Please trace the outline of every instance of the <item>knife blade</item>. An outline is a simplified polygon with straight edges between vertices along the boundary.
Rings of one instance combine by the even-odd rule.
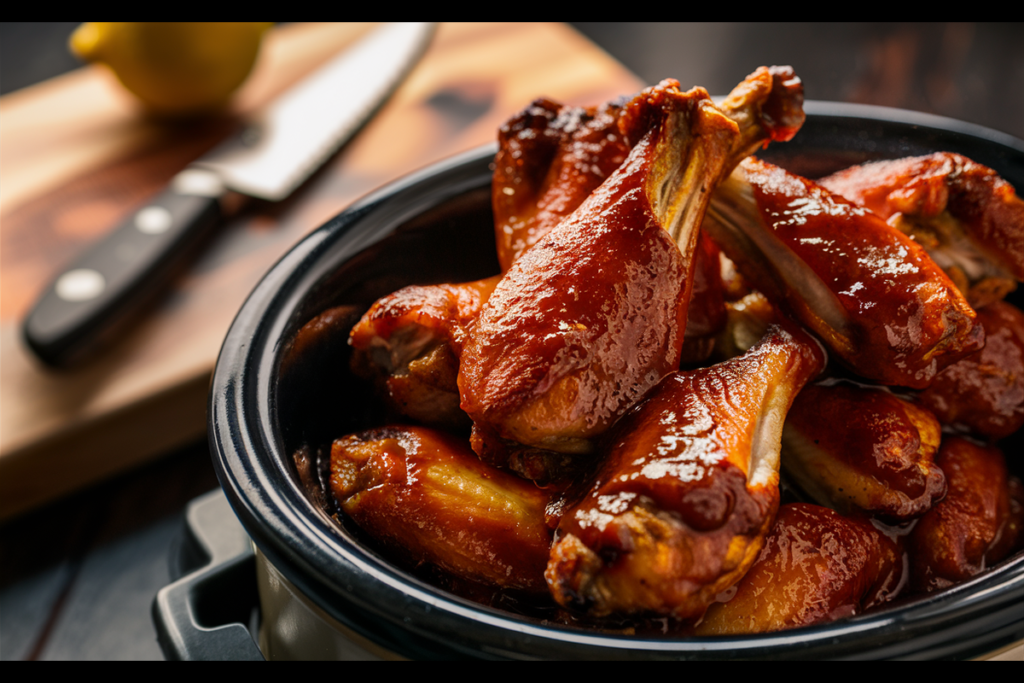
[[[382,26],[308,76],[247,121],[237,133],[178,173],[166,188],[60,272],[45,289],[22,323],[22,335],[26,344],[38,358],[51,367],[68,367],[86,358],[131,322],[157,291],[165,287],[225,217],[221,202],[231,193],[277,202],[287,197],[366,122],[404,78],[426,50],[436,26],[431,23],[399,23]]]

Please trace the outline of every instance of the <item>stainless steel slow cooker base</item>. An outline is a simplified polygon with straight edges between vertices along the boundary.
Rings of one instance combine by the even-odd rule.
[[[266,556],[255,549],[255,565],[261,615],[259,630],[259,645],[264,657],[269,660],[354,660],[375,661],[404,659],[396,654],[378,646],[334,619],[303,594],[267,560]]]

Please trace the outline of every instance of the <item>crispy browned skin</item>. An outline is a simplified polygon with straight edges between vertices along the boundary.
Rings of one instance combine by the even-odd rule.
[[[1009,303],[997,301],[977,311],[979,323],[984,327],[986,334],[985,348],[944,369],[929,387],[920,394],[920,401],[933,412],[941,422],[955,429],[995,439],[1006,438],[1024,426],[1024,313]]]
[[[920,519],[909,537],[908,548],[910,557],[911,587],[921,591],[935,591],[968,579],[1003,559],[1020,546],[1024,521],[1024,500],[1020,481],[1008,474],[1003,454],[998,448],[981,446],[959,437],[946,437],[936,460],[946,475],[948,490],[947,497]]]
[[[861,376],[882,384],[922,388],[928,386],[941,369],[982,347],[984,335],[969,304],[945,274],[917,244],[877,216],[810,181],[750,157],[716,190],[704,227],[751,284],[818,335],[844,364]]]
[[[712,604],[695,630],[695,635],[706,636],[770,632],[830,621],[862,612],[866,608],[893,598],[899,587],[902,570],[902,553],[897,544],[866,521],[843,517],[830,509],[807,504],[790,504],[780,508],[775,523],[755,563],[737,585],[736,592],[728,601]]]
[[[442,433],[419,427],[387,427],[335,440],[332,448],[330,488],[345,514],[396,557],[413,564],[429,562],[461,578],[503,588],[540,592],[546,591],[543,575],[552,534],[544,521],[548,494],[530,482],[491,468],[480,461],[464,442]]]
[[[458,357],[467,327],[475,318],[498,282],[496,276],[484,280],[455,285],[449,284],[406,287],[378,300],[353,328],[349,340],[354,349],[352,367],[354,372],[375,382],[379,393],[398,412],[427,424],[438,426],[468,425],[468,419],[460,409],[457,383]]]
[[[940,424],[929,411],[883,390],[845,384],[808,386],[799,394],[788,415],[784,430],[782,463],[785,473],[815,500],[844,514],[864,512],[899,523],[922,515],[946,494],[945,477],[933,461],[941,440]]]
[[[577,208],[626,158],[630,148],[619,129],[619,117],[627,99],[597,107],[579,108],[560,104],[547,99],[538,99],[499,128],[492,192],[497,250],[502,272],[507,271],[518,257]]]
[[[592,439],[605,431],[651,387],[678,366],[692,279],[691,260],[706,202],[739,132],[735,124],[718,111],[702,88],[681,93],[674,82],[666,82],[635,97],[623,115],[623,129],[629,136],[644,131],[625,162],[574,212],[515,262],[485,305],[463,347],[458,380],[463,408],[474,421],[474,451],[499,465],[509,461],[505,442],[565,453],[592,453]]]
[[[718,594],[739,580],[758,554],[779,502],[778,475],[779,443],[785,414],[796,392],[825,366],[822,349],[802,331],[773,326],[763,340],[746,354],[710,368],[672,374],[616,426],[607,443],[604,459],[586,494],[562,516],[545,576],[558,603],[597,616],[612,614],[658,614],[684,618],[699,616]]]
[[[842,171],[819,181],[822,185],[852,201],[870,209],[903,231],[914,236],[962,287],[972,304],[978,307],[1003,296],[1014,288],[1013,279],[1024,282],[1024,202],[1016,194],[1014,188],[992,170],[958,154],[940,152],[931,155],[870,163]]]

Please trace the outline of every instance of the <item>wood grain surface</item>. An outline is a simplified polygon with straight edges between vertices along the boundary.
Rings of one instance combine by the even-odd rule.
[[[147,119],[102,67],[87,67],[0,98],[0,450],[0,519],[11,516],[200,438],[205,431],[206,390],[219,347],[234,314],[263,273],[296,241],[367,192],[418,168],[493,140],[499,124],[539,95],[574,104],[593,104],[637,90],[643,84],[618,63],[569,28],[556,24],[443,24],[423,60],[377,116],[320,171],[284,203],[256,203],[227,223],[198,262],[134,329],[84,367],[56,373],[39,365],[20,341],[19,320],[59,268],[165,184],[179,170],[229,133],[243,114],[258,108],[364,33],[370,26],[342,24],[291,24],[272,30],[253,74],[229,112],[213,119],[173,125]]]

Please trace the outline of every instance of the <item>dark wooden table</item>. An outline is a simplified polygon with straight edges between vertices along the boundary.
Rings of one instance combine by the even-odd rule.
[[[0,660],[160,659],[149,609],[156,591],[170,581],[169,558],[188,501],[217,486],[204,440],[190,436],[189,442],[115,477],[16,516],[0,525]],[[687,85],[702,84],[712,93],[723,93],[759,64],[788,63],[803,77],[808,98],[860,102],[927,111],[986,125],[1024,139],[1024,29],[1020,24],[767,25],[763,24],[651,25],[617,23],[576,26],[647,83],[671,75]],[[26,72],[42,58],[25,53],[64,50],[63,41],[21,41],[14,62],[22,61]],[[1,42],[11,45],[12,26],[6,24]],[[6,79],[12,58],[6,51],[3,58]]]

